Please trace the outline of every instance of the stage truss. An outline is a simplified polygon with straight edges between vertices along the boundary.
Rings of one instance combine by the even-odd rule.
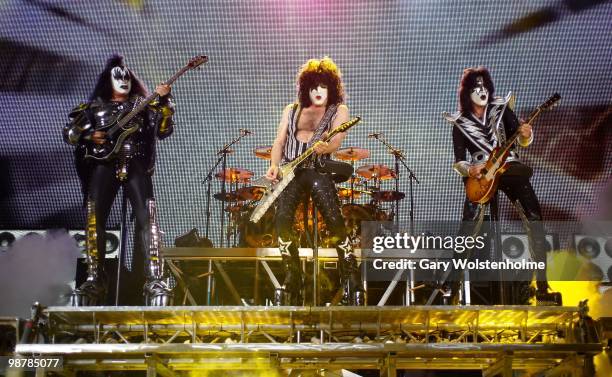
[[[602,344],[584,337],[584,308],[572,307],[496,306],[328,307],[222,307],[200,306],[196,307],[50,307],[44,312],[48,318],[49,344],[20,344],[15,350],[20,355],[63,356],[65,376],[84,370],[146,370],[149,377],[159,374],[165,377],[185,375],[190,371],[278,370],[279,375],[295,376],[344,370],[378,369],[381,376],[394,376],[399,369],[481,369],[484,376],[587,376],[583,372],[593,356],[603,350]]]

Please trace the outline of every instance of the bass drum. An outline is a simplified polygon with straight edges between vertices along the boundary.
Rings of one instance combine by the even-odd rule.
[[[271,207],[257,223],[252,223],[249,219],[255,207],[252,207],[243,212],[239,224],[239,234],[240,232],[239,243],[240,247],[251,247],[255,248],[260,247],[277,247],[277,235],[275,227],[275,208]]]

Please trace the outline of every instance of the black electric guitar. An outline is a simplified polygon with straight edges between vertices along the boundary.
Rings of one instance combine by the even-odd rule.
[[[136,132],[139,128],[139,124],[130,124],[134,117],[144,110],[148,104],[157,98],[158,94],[154,92],[142,100],[128,113],[124,116],[100,130],[106,132],[105,143],[86,149],[85,158],[101,161],[107,161],[113,159],[121,149],[124,142],[128,136]],[[208,56],[201,55],[193,58],[169,79],[162,84],[167,85],[171,85],[181,76],[188,71],[196,68],[208,61]]]
[[[279,195],[295,177],[295,172],[296,168],[311,156],[314,152],[314,144],[294,160],[280,167],[279,170],[280,181],[276,182],[271,182],[264,176],[252,182],[253,186],[265,187],[266,190],[258,204],[250,216],[250,221],[256,223],[260,220]],[[338,133],[347,131],[361,120],[360,116],[346,122],[331,130],[321,141],[327,142],[333,138]]]

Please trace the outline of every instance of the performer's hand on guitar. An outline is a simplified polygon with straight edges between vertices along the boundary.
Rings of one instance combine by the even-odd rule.
[[[522,120],[520,120],[520,124],[521,124],[518,130],[518,131],[520,135],[521,139],[527,140],[531,138],[532,132],[532,126],[528,123],[527,123]]]
[[[478,164],[470,166],[469,171],[469,176],[473,178],[480,179],[482,176],[482,171],[485,166],[484,162],[480,164]]]
[[[329,153],[329,142],[319,141],[314,144],[314,152],[320,155]]]
[[[171,87],[168,85],[162,84],[160,84],[156,86],[155,92],[161,97],[163,97],[169,94],[171,90]]]
[[[278,182],[279,176],[278,177],[279,172],[279,168],[278,166],[273,164],[273,165],[270,166],[266,173],[265,177],[269,180],[273,182]]]
[[[102,131],[95,131],[92,135],[92,137],[91,138],[94,143],[100,145],[105,143],[106,139],[106,132]]]

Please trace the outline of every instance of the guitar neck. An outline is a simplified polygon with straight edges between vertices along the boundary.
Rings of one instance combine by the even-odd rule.
[[[138,114],[151,102],[159,96],[155,91],[142,100],[131,112],[120,120],[109,132],[117,131],[116,130],[123,127],[127,124]],[[191,68],[189,66],[185,66],[177,72],[169,79],[162,84],[164,85],[171,85],[181,76]]]
[[[518,129],[506,142],[501,150],[505,153],[516,141],[520,135],[520,133]],[[527,123],[531,124],[534,119],[541,113],[541,110],[542,109],[538,108],[535,110],[530,114],[528,118]]]

